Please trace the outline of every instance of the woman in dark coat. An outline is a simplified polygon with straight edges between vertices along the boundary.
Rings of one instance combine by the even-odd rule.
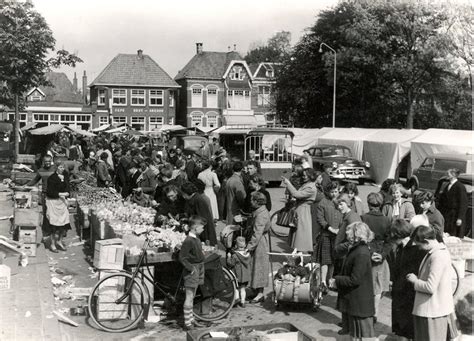
[[[434,202],[434,197],[431,192],[425,191],[416,196],[416,201],[419,206],[421,211],[428,219],[429,225],[435,229],[437,235],[437,239],[439,242],[443,242],[443,237],[445,221],[443,216],[439,210],[435,207]]]
[[[261,193],[265,195],[266,199],[266,207],[269,212],[271,211],[272,206],[270,194],[266,189],[265,187],[265,183],[262,177],[258,174],[255,174],[249,177],[249,188],[251,189],[251,193],[252,193],[256,191]],[[245,208],[246,212],[252,212],[253,210],[251,203],[251,195],[247,195],[245,201]]]
[[[65,171],[64,163],[58,163],[56,171],[47,179],[46,206],[46,215],[49,222],[49,226],[51,238],[50,250],[55,253],[58,253],[58,249],[66,252],[66,248],[62,241],[66,231],[71,228],[67,199],[70,191],[68,174]]]
[[[213,216],[211,208],[211,204],[209,198],[203,193],[199,193],[197,188],[192,182],[187,182],[182,185],[181,191],[183,196],[186,201],[186,205],[185,210],[188,216],[197,215],[205,219],[207,224],[204,227],[204,231],[200,234],[200,239],[205,242],[209,241],[209,245],[214,246],[217,244],[217,240],[216,233]]]
[[[365,223],[359,222],[355,222],[348,226],[346,232],[346,236],[350,246],[340,275],[334,277],[336,287],[338,291],[337,308],[343,315],[343,327],[348,326],[349,335],[354,339],[369,338],[374,338],[375,334],[373,326],[374,306],[374,301],[371,258],[368,244],[373,238],[374,234]]]
[[[378,308],[381,298],[383,292],[389,292],[390,272],[388,263],[386,259],[391,250],[390,235],[390,230],[391,220],[382,214],[380,209],[383,204],[383,196],[379,193],[370,193],[367,198],[369,212],[361,216],[361,220],[366,223],[374,234],[374,239],[369,244],[372,262],[372,270],[374,294],[375,308],[375,313],[374,322],[377,318]]]
[[[315,183],[317,191],[316,198],[313,203],[311,207],[312,225],[312,239],[315,244],[316,240],[316,239],[320,232],[321,232],[318,223],[317,225],[316,214],[317,208],[319,204],[325,196],[324,191],[322,185],[322,179],[323,181],[322,173],[319,171],[315,171],[315,179],[316,177]]]
[[[316,209],[316,222],[318,225],[318,230],[321,231],[316,239],[316,245],[314,255],[315,261],[321,265],[321,284],[323,291],[327,291],[327,282],[332,278],[334,269],[334,243],[339,227],[342,222],[342,214],[337,209],[334,201],[337,197],[339,193],[338,188],[338,184],[335,182],[331,182],[325,188],[325,198],[322,199]]]
[[[164,198],[159,204],[155,218],[155,222],[158,226],[162,224],[169,219],[173,219],[178,221],[184,214],[184,200],[181,195],[179,190],[176,186],[171,184],[172,185],[166,185],[163,189]]]
[[[395,251],[391,269],[392,289],[392,332],[398,336],[410,339],[414,339],[414,321],[412,317],[415,296],[415,292],[413,284],[407,281],[406,276],[411,273],[417,274],[421,263],[427,251],[420,250],[410,237],[413,228],[409,223],[402,219],[398,219],[392,222],[391,229],[391,237],[397,246]]]

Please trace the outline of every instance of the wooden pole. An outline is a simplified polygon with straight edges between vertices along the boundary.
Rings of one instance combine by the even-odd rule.
[[[20,133],[20,122],[19,105],[18,96],[16,93],[15,98],[15,124],[14,128],[15,134],[15,162],[17,162],[18,157],[19,153]]]

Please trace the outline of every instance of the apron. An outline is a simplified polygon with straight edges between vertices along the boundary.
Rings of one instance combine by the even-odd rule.
[[[46,214],[50,224],[54,226],[58,226],[60,227],[66,225],[70,223],[70,218],[67,204],[66,200],[62,198],[54,199],[46,198]]]

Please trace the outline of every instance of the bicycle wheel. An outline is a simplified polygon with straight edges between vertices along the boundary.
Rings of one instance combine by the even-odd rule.
[[[200,292],[197,293],[194,302],[193,312],[196,319],[209,322],[218,320],[226,316],[232,308],[236,298],[236,291],[237,289],[235,277],[228,269],[222,268],[223,272],[223,276],[219,286],[222,288],[212,296],[204,298]]]
[[[270,219],[271,223],[271,231],[275,236],[280,237],[286,237],[289,235],[290,229],[291,228],[281,226],[276,224],[277,219],[279,210],[273,213]]]
[[[89,316],[96,324],[99,328],[108,332],[122,332],[130,330],[136,327],[142,319],[145,310],[150,300],[147,290],[139,283],[137,279],[133,279],[131,274],[124,272],[119,272],[108,276],[100,280],[93,289],[88,301]]]
[[[458,271],[454,264],[451,264],[452,273],[451,277],[452,291],[453,297],[457,292],[459,287],[460,281],[460,279]]]

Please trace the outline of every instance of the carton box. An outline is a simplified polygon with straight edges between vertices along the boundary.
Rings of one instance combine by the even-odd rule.
[[[93,263],[95,267],[102,270],[113,269],[119,270],[123,269],[124,259],[124,247],[122,244],[122,240],[118,238],[113,238],[115,239],[97,240],[95,241],[94,256],[94,261]]]
[[[40,214],[38,210],[36,209],[19,209],[15,208],[14,213],[14,221],[15,225],[28,226],[39,226],[40,224]]]
[[[10,289],[11,271],[10,267],[6,265],[2,264],[0,264],[0,290],[6,290]]]
[[[23,244],[21,248],[22,252],[24,252],[27,256],[32,257],[36,257],[37,245],[36,243],[30,243],[26,244]]]
[[[27,244],[36,244],[37,240],[37,234],[36,227],[34,226],[18,226],[18,233],[19,233],[18,237],[18,241]]]

